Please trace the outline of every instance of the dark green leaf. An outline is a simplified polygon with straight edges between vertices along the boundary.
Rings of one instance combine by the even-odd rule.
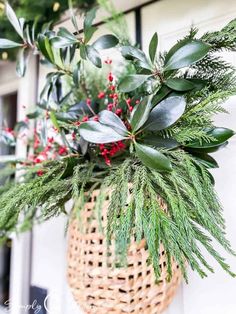
[[[187,44],[189,44],[192,40],[193,39],[186,38],[184,39],[183,39],[177,42],[169,51],[166,55],[165,58],[165,65],[169,60],[174,54],[174,53]]]
[[[137,143],[135,143],[135,147],[138,158],[141,160],[144,165],[153,169],[161,171],[171,171],[172,169],[171,163],[169,159],[157,150],[145,145]]]
[[[171,93],[171,89],[164,85],[163,85],[153,98],[152,101],[153,107],[154,107],[161,101],[169,94]]]
[[[181,117],[185,110],[186,104],[185,98],[180,96],[172,96],[165,99],[158,104],[151,112],[147,121],[144,126],[146,130],[153,131],[157,131],[162,130],[172,125],[173,124]]]
[[[39,34],[38,39],[38,45],[40,50],[44,57],[50,61],[52,64],[54,61],[54,57],[53,53],[49,39],[45,36],[41,34]]]
[[[19,132],[29,128],[27,123],[23,121],[18,121],[20,122],[17,122],[14,128],[14,130],[16,133],[20,133]]]
[[[35,111],[31,113],[29,113],[25,116],[29,119],[34,119],[38,117],[39,117],[40,113],[38,110]]]
[[[100,68],[102,67],[102,63],[101,58],[98,51],[92,46],[88,46],[90,45],[86,46],[86,53],[87,57],[96,67]]]
[[[144,52],[137,48],[130,46],[125,46],[121,47],[121,52],[124,58],[125,57],[127,59],[137,59],[138,61],[139,66],[146,69],[151,70],[152,68],[151,64],[150,63],[144,53]]]
[[[165,61],[165,66],[164,71],[174,70],[189,66],[194,63],[200,60],[208,53],[210,49],[210,45],[198,40],[191,40],[190,42],[186,43],[186,44],[175,51],[168,61]]]
[[[165,84],[166,85],[170,88],[176,91],[188,91],[194,89],[195,85],[191,82],[185,79],[179,78],[171,78],[166,81]]]
[[[140,75],[136,74],[138,75],[129,75],[124,78],[120,83],[118,87],[121,92],[129,92],[134,90],[142,85],[150,76],[148,75]]]
[[[171,149],[175,148],[181,145],[174,139],[172,138],[165,138],[159,135],[153,134],[147,134],[149,135],[145,135],[145,136],[142,140],[144,144],[150,145],[155,147],[159,147]]]
[[[76,86],[78,86],[80,81],[80,70],[81,62],[79,61],[75,67],[74,71],[73,72],[73,81]]]
[[[15,143],[15,138],[11,132],[8,132],[4,130],[0,130],[0,144],[1,142],[9,146],[15,146],[16,142]]]
[[[86,13],[84,21],[84,31],[92,26],[92,24],[96,16],[96,13],[98,8],[96,7],[93,8],[89,11]]]
[[[79,128],[80,135],[87,141],[93,143],[102,144],[115,142],[126,139],[127,138],[119,134],[112,128],[95,121],[87,121],[89,122],[82,123]]]
[[[195,153],[193,154],[196,159],[207,168],[218,168],[219,166],[215,159],[209,155],[204,153]]]
[[[112,112],[107,110],[104,110],[99,113],[99,122],[110,127],[116,131],[118,133],[123,136],[127,136],[128,134],[127,128],[126,127],[123,122],[117,115]]]
[[[95,32],[96,32],[97,28],[98,27],[95,27],[91,26],[90,28],[86,29],[86,31],[84,33],[85,43],[89,42],[89,41],[92,37]]]
[[[141,128],[147,120],[152,107],[151,97],[145,97],[135,108],[135,109],[132,113],[130,122],[132,127],[132,131],[135,132]]]
[[[22,46],[22,44],[18,43],[15,42],[7,39],[0,38],[0,49],[5,49],[14,48]]]
[[[28,56],[28,51],[24,48],[23,48],[19,50],[17,58],[16,67],[16,71],[19,77],[23,77],[25,75],[26,67]]]
[[[158,37],[157,33],[154,33],[154,34],[150,42],[149,47],[149,55],[152,62],[154,62],[156,55],[157,48],[158,44]]]
[[[5,9],[7,17],[10,22],[22,39],[24,39],[23,31],[23,27],[24,25],[20,23],[20,22],[11,6],[10,6],[8,2],[6,2],[5,5]]]
[[[86,46],[85,45],[81,45],[80,48],[80,57],[85,60],[86,60],[87,55],[86,50]]]
[[[187,144],[186,147],[197,149],[204,149],[204,151],[209,148],[211,152],[211,148],[218,148],[223,144],[230,138],[235,134],[233,130],[225,128],[217,127],[208,131],[207,134],[213,137],[215,139],[211,141],[194,141],[190,143]]]
[[[69,32],[66,28],[62,27],[60,27],[58,32],[58,36],[61,37],[67,38],[68,39],[72,41],[73,42],[74,42],[78,41],[75,35]]]
[[[56,48],[65,48],[77,43],[79,42],[76,40],[72,40],[68,38],[56,36],[54,37],[50,40],[50,41],[52,45]]]
[[[54,113],[56,120],[61,121],[67,122],[70,121],[78,121],[78,115],[74,112],[56,112]]]
[[[109,35],[104,35],[100,37],[93,43],[93,47],[98,50],[103,49],[108,49],[116,46],[119,42],[118,38],[113,35],[107,34]]]

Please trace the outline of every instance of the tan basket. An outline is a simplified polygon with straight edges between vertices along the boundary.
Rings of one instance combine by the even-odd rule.
[[[89,202],[85,206],[81,214],[81,218],[79,223],[83,228],[83,232],[78,226],[78,220],[74,220],[69,227],[68,269],[68,281],[74,297],[76,301],[87,314],[116,314],[128,313],[139,314],[159,314],[163,312],[171,302],[181,281],[181,273],[176,263],[172,263],[173,276],[170,282],[166,281],[167,267],[165,252],[162,248],[160,251],[160,258],[161,276],[158,285],[155,282],[155,277],[152,266],[147,264],[148,257],[148,253],[145,247],[145,240],[138,245],[132,240],[128,253],[128,266],[125,268],[115,268],[111,267],[112,263],[115,259],[114,244],[110,247],[110,254],[108,259],[106,240],[104,236],[100,231],[99,225],[94,208],[95,202],[99,191],[94,191]],[[106,224],[106,213],[109,199],[104,202],[102,222],[104,228]]]

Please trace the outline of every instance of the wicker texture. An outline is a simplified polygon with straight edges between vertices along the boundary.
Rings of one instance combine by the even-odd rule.
[[[115,258],[114,245],[111,245],[108,258],[106,240],[100,229],[94,208],[95,202],[99,191],[94,191],[89,202],[85,206],[80,221],[76,220],[72,221],[69,228],[68,269],[68,281],[74,297],[76,301],[87,314],[120,314],[124,313],[143,314],[160,314],[165,310],[172,300],[181,281],[181,273],[176,263],[172,263],[173,276],[170,282],[166,281],[167,267],[165,252],[162,248],[160,251],[160,265],[162,270],[160,280],[158,284],[156,284],[152,265],[147,265],[148,253],[146,249],[144,239],[139,245],[132,241],[128,253],[128,266],[125,268],[113,268]],[[108,198],[105,202],[102,215],[102,224],[104,228],[106,224],[106,212],[109,201],[109,194]],[[82,226],[83,231],[78,227],[78,223]]]

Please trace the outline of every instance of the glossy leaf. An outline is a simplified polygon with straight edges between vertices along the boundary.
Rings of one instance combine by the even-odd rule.
[[[98,51],[92,46],[88,46],[90,45],[86,46],[86,53],[87,57],[96,67],[100,68],[102,67],[102,63],[101,58]]]
[[[98,50],[103,49],[108,49],[116,46],[119,42],[118,38],[113,35],[109,34],[108,35],[104,35],[100,37],[93,43],[93,47]]]
[[[85,30],[91,27],[94,20],[96,16],[97,8],[98,7],[95,7],[93,8],[89,11],[86,13],[84,21],[84,30]]]
[[[143,75],[135,74],[133,75],[129,75],[122,79],[118,87],[121,92],[129,92],[134,90],[142,85],[150,76],[148,75]]]
[[[9,146],[14,146],[16,144],[15,139],[15,138],[11,132],[8,132],[4,130],[0,130],[0,144],[1,142]]]
[[[73,81],[76,86],[78,86],[80,81],[80,72],[81,62],[79,61],[75,67],[73,73]]]
[[[146,123],[144,126],[146,130],[153,131],[158,131],[167,128],[172,125],[181,117],[185,110],[186,104],[185,98],[181,96],[172,96],[167,98],[162,101],[152,110]]]
[[[58,36],[60,37],[64,37],[72,41],[73,42],[74,42],[78,41],[75,35],[70,32],[65,28],[64,27],[60,27],[58,32]]]
[[[171,89],[164,85],[160,88],[160,89],[155,95],[152,99],[152,101],[153,107],[154,107],[167,96],[171,93]]]
[[[25,75],[26,67],[27,62],[28,54],[27,50],[24,48],[23,48],[19,50],[17,58],[16,67],[16,71],[19,77],[23,77]]]
[[[50,40],[50,41],[55,48],[65,48],[77,43],[79,41],[75,40],[72,40],[68,38],[57,36],[56,36]]]
[[[149,47],[149,55],[152,62],[154,62],[156,55],[157,48],[158,44],[158,37],[157,33],[154,33],[154,34],[150,42]]]
[[[54,57],[53,53],[49,39],[45,35],[39,34],[38,39],[38,45],[40,50],[45,58],[49,60],[52,64],[54,61]]]
[[[95,32],[96,32],[97,28],[98,27],[95,27],[91,26],[91,27],[86,29],[84,33],[84,41],[85,43],[89,42],[89,41],[92,37]]]
[[[19,43],[17,43],[15,42],[7,39],[0,38],[0,49],[6,49],[20,47],[23,45]]]
[[[132,132],[135,132],[141,128],[147,120],[152,107],[151,97],[146,97],[134,108],[136,109],[132,112],[131,119],[130,123],[132,128]]]
[[[151,70],[152,69],[152,65],[151,67],[150,63],[144,53],[144,52],[137,48],[130,46],[124,46],[120,48],[122,49],[121,50],[122,56],[126,58],[127,59],[137,59],[140,66],[141,67],[145,69]]]
[[[227,128],[217,127],[208,131],[207,134],[213,137],[215,139],[211,141],[194,141],[190,143],[187,144],[186,147],[197,149],[206,149],[217,148],[217,147],[222,145],[223,144],[230,138],[235,134],[233,130]]]
[[[95,121],[87,121],[89,122],[82,123],[79,128],[80,135],[87,141],[93,143],[102,144],[115,142],[126,139],[126,137],[118,133],[112,128],[110,127]]]
[[[144,165],[150,168],[161,171],[171,171],[172,169],[171,163],[169,159],[157,150],[151,147],[142,144],[136,143],[135,144],[135,149],[138,157]]]
[[[179,78],[170,78],[172,79],[168,79],[165,83],[165,85],[172,89],[176,91],[188,91],[194,89],[194,87],[195,87],[193,83],[185,79]]]
[[[5,4],[5,9],[7,17],[9,21],[12,25],[21,38],[24,39],[23,30],[23,28],[24,24],[21,24],[14,11],[7,1]]]
[[[172,138],[165,138],[159,135],[153,134],[147,134],[149,135],[144,135],[146,136],[142,139],[143,143],[151,146],[172,149],[177,147],[181,145],[174,139]]]
[[[164,70],[166,71],[179,69],[185,67],[189,66],[194,63],[200,60],[208,53],[210,49],[210,45],[198,40],[191,40],[191,41],[187,43],[183,46],[175,51],[173,54],[165,64]]]
[[[125,125],[121,119],[114,113],[110,111],[106,110],[104,110],[100,112],[98,116],[99,116],[99,122],[110,127],[116,131],[118,133],[124,136],[126,136],[128,135],[128,131]]]
[[[193,154],[196,159],[207,168],[219,168],[219,166],[215,159],[211,156],[205,153],[195,153]]]
[[[71,18],[72,23],[74,27],[77,32],[78,33],[79,33],[79,29],[76,17],[74,11],[73,7],[73,3],[72,0],[68,0],[69,10]]]

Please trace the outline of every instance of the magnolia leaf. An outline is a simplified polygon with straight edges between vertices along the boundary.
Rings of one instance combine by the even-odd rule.
[[[142,85],[150,76],[148,75],[143,75],[135,74],[133,75],[129,75],[122,79],[118,87],[121,92],[129,92],[134,90]]]
[[[165,65],[164,69],[165,71],[174,70],[189,66],[194,63],[200,60],[208,53],[210,49],[210,45],[207,44],[199,40],[191,40],[181,47],[175,51],[168,61],[165,60]]]
[[[85,43],[89,42],[89,41],[92,37],[95,32],[97,31],[97,27],[95,27],[91,26],[91,27],[86,29],[84,33],[84,41]]]
[[[215,159],[211,156],[205,153],[194,153],[193,156],[202,164],[207,168],[219,168],[219,166]]]
[[[7,39],[0,38],[0,49],[6,49],[20,47],[23,45],[19,43],[17,43],[15,42]]]
[[[160,101],[161,101],[169,94],[171,93],[171,89],[164,85],[162,85],[162,87],[160,89],[155,95],[152,99],[152,102],[154,108]]]
[[[177,147],[181,145],[174,139],[172,138],[165,138],[159,135],[153,134],[147,134],[149,135],[144,135],[146,136],[142,139],[143,143],[152,146],[162,148],[172,149]]]
[[[179,78],[171,78],[166,81],[165,84],[166,85],[170,88],[176,91],[188,91],[194,89],[195,85],[191,82],[185,79]]]
[[[144,165],[150,168],[161,171],[170,171],[172,170],[172,166],[170,160],[165,156],[157,150],[148,146],[141,144],[140,144],[136,142],[135,145],[135,149],[138,157]]]
[[[65,48],[77,43],[79,41],[75,40],[72,40],[68,38],[58,36],[54,36],[56,37],[53,37],[50,41],[55,48]]]
[[[64,27],[60,27],[58,32],[58,36],[60,37],[64,37],[71,40],[72,41],[76,42],[77,41],[78,41],[75,35],[70,32],[65,28]]]
[[[194,141],[187,144],[186,147],[191,149],[194,150],[208,152],[214,152],[223,147],[227,144],[227,140],[233,136],[235,134],[233,130],[227,128],[217,127],[208,131],[207,134],[214,138],[214,140],[207,141],[201,140],[203,141]]]
[[[127,59],[137,59],[140,66],[141,67],[145,69],[151,70],[152,68],[151,64],[150,63],[144,53],[144,52],[137,48],[130,46],[124,46],[120,48],[122,49],[121,50],[122,56],[126,58]]]
[[[28,56],[28,51],[24,48],[23,48],[19,50],[17,58],[16,67],[16,71],[19,77],[23,77],[25,74],[27,62]]]
[[[102,63],[101,58],[98,51],[92,46],[88,46],[90,45],[86,46],[86,53],[87,57],[96,67],[100,68],[102,67]]]
[[[172,96],[165,99],[158,104],[151,112],[147,121],[144,126],[146,130],[153,131],[159,131],[164,129],[167,128],[172,125],[181,117],[185,110],[186,104],[185,98],[181,96]]]
[[[128,131],[125,125],[121,119],[114,113],[110,111],[106,110],[104,110],[100,112],[98,116],[99,116],[99,122],[110,127],[116,131],[118,133],[124,136],[126,136],[128,135]]]
[[[108,49],[116,46],[119,42],[118,38],[113,35],[107,34],[109,35],[104,35],[100,37],[93,43],[93,47],[98,50],[103,49]]]
[[[5,9],[7,17],[9,21],[12,25],[21,38],[24,39],[23,31],[24,23],[20,23],[20,22],[11,6],[10,6],[8,2],[6,2],[5,5]]]
[[[110,127],[95,121],[89,121],[81,124],[79,128],[79,132],[82,137],[87,141],[93,143],[102,144],[115,142],[123,140],[128,138],[118,133],[112,128]]]
[[[155,60],[156,54],[158,43],[158,37],[157,33],[154,33],[154,34],[150,42],[149,47],[149,55],[152,62],[156,61]]]
[[[147,120],[152,107],[151,97],[145,97],[135,108],[135,110],[133,110],[130,123],[132,128],[132,131],[135,132],[141,128]]]

